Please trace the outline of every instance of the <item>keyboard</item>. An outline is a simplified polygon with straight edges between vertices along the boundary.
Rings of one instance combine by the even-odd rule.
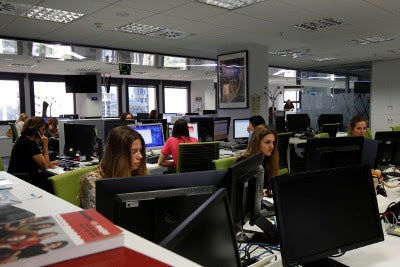
[[[64,159],[60,159],[60,167],[67,168],[72,168],[79,167],[79,162],[78,162],[71,160]]]
[[[150,164],[156,164],[158,161],[159,156],[157,155],[153,156],[147,156],[146,158],[146,162]]]

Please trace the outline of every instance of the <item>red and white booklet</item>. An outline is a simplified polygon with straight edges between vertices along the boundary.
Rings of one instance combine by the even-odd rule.
[[[93,209],[79,211],[44,217],[40,217],[25,219],[6,224],[0,225],[0,264],[9,264],[6,266],[42,266],[112,249],[122,247],[124,243],[124,238],[122,230]]]

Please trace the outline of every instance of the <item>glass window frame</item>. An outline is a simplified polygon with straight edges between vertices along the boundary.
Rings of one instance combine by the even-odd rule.
[[[134,79],[128,78],[126,79],[125,80],[125,89],[124,87],[126,97],[125,98],[126,111],[129,112],[129,104],[128,87],[131,86],[154,86],[155,88],[155,97],[156,101],[155,106],[158,112],[159,111],[160,111],[159,91],[159,87],[161,82],[160,80],[146,79]]]
[[[117,90],[118,106],[118,114],[121,114],[122,112],[122,89],[124,81],[124,78],[110,78],[110,85],[113,86],[117,86]],[[104,117],[107,118],[114,118],[112,117]],[[100,85],[103,86],[103,84]]]
[[[19,83],[19,89],[20,101],[19,106],[20,104],[20,109],[19,114],[24,113],[26,113],[25,96],[25,84],[24,86],[25,73],[10,73],[0,72],[0,80],[18,81]],[[7,124],[9,122],[15,122],[16,118],[12,120],[2,121],[0,121],[5,123],[3,124]]]
[[[165,89],[166,87],[170,87],[183,88],[187,90],[187,113],[190,113],[191,111],[191,81],[178,81],[171,80],[167,81],[163,81],[162,84],[162,97],[163,95],[162,108],[163,112],[165,112]]]

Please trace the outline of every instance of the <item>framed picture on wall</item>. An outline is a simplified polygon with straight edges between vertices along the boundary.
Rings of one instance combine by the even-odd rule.
[[[243,51],[239,52],[229,54],[218,55],[217,59],[218,63],[218,107],[221,109],[248,108],[248,87],[247,83],[248,78],[247,59],[247,51]]]

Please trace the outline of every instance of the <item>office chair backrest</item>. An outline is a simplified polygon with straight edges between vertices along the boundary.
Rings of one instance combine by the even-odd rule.
[[[400,131],[400,126],[398,125],[397,126],[393,126],[389,127],[393,130],[391,131]]]
[[[0,156],[0,171],[4,171],[5,170],[4,167],[3,161],[1,155]]]
[[[329,137],[336,137],[336,135],[340,126],[340,123],[331,123],[327,124],[322,124],[321,127],[321,132],[324,133],[328,133],[329,135]]]
[[[13,141],[11,142],[15,143],[19,137],[19,133],[16,127],[15,123],[10,123],[12,122],[8,123],[10,125],[13,135]]]
[[[53,187],[54,193],[56,196],[69,202],[79,207],[79,201],[77,197],[79,193],[80,183],[80,177],[85,174],[91,171],[97,167],[97,165],[94,166],[89,166],[69,171],[65,172],[61,174],[55,175],[48,178],[51,182]]]
[[[279,163],[280,169],[282,168],[286,168],[288,167],[287,154],[289,143],[290,138],[293,134],[293,132],[283,132],[277,134],[277,143],[279,155]]]
[[[215,166],[212,161],[219,158],[219,142],[202,142],[198,143],[183,143],[179,144],[178,149],[178,162],[176,170],[178,172],[205,171],[203,170],[215,170]]]
[[[318,133],[320,134],[315,134],[314,137],[317,138],[329,138],[330,137],[328,133]]]
[[[214,163],[216,171],[217,170],[223,170],[227,169],[232,165],[236,163],[238,157],[236,156],[232,157],[230,157],[224,158],[216,159],[212,161]]]

